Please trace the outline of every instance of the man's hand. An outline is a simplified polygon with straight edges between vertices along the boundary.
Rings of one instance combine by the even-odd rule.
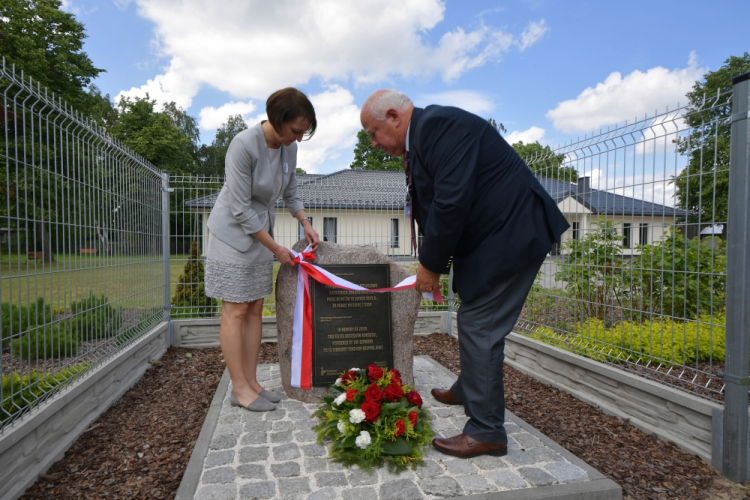
[[[439,283],[440,275],[439,273],[435,273],[427,269],[420,264],[417,271],[416,288],[420,293],[425,292],[431,292],[434,290],[439,289],[440,285]]]

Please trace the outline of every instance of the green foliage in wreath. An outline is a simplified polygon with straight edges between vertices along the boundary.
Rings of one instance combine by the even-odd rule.
[[[434,434],[430,426],[431,416],[422,406],[421,395],[411,387],[402,383],[400,373],[396,369],[388,370],[371,364],[365,369],[354,368],[343,374],[331,388],[331,396],[325,396],[314,416],[319,418],[321,423],[313,429],[318,432],[318,443],[329,437],[332,441],[329,453],[331,459],[348,467],[354,465],[370,471],[372,467],[387,464],[389,470],[394,473],[423,464],[422,451],[429,445]]]

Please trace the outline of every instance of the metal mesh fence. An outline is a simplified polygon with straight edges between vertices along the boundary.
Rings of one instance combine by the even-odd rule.
[[[726,250],[729,162],[728,147],[731,94],[717,94],[697,107],[682,107],[616,126],[526,159],[572,226],[545,262],[516,327],[518,331],[570,351],[673,385],[711,399],[721,399],[724,383],[720,377],[725,358]]]
[[[3,61],[0,77],[0,275],[2,385],[0,389],[0,433],[52,395],[129,344],[151,326],[163,320],[162,195],[162,174],[127,150],[94,125]]]

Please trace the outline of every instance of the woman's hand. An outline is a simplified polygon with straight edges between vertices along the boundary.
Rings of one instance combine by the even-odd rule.
[[[319,235],[313,228],[309,221],[308,224],[304,224],[304,235],[307,241],[310,245],[312,247],[312,251],[315,252],[320,244]]]
[[[288,248],[278,245],[273,251],[274,255],[280,263],[285,265],[294,266],[294,256]]]

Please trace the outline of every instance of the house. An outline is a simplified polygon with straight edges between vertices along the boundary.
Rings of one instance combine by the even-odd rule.
[[[297,174],[298,192],[312,221],[322,240],[347,245],[373,245],[389,256],[405,258],[410,255],[410,220],[406,203],[406,186],[403,172],[346,169],[327,175]],[[658,241],[675,221],[689,215],[687,211],[591,188],[589,177],[581,177],[576,184],[545,178],[539,178],[542,185],[550,194],[572,226],[561,239],[580,238],[589,231],[601,216],[614,221],[623,238],[623,255],[633,254],[637,245]],[[280,199],[276,204],[275,238],[282,245],[290,247],[302,237],[301,226],[284,208]],[[185,202],[186,209],[202,214],[203,241],[207,241],[207,218],[219,192]]]

